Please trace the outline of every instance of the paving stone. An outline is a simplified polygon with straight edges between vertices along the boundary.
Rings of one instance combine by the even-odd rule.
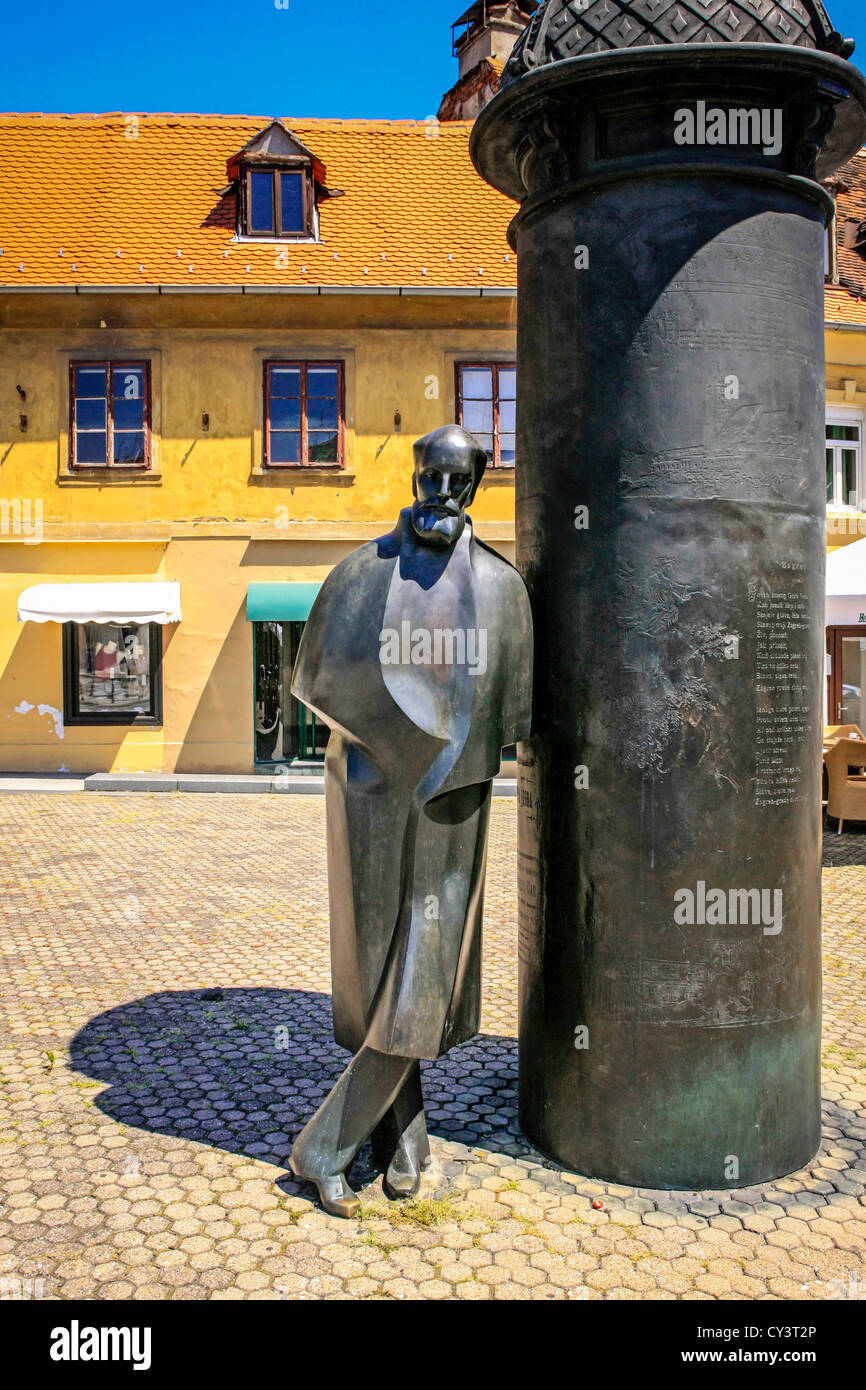
[[[50,1279],[50,1297],[95,1299],[366,1300],[828,1299],[866,1288],[866,967],[862,947],[866,910],[866,835],[828,836],[831,862],[824,872],[826,965],[824,1144],[813,1165],[776,1182],[725,1192],[668,1193],[604,1183],[563,1171],[533,1150],[517,1129],[515,802],[494,800],[485,917],[485,986],[481,1035],[423,1070],[436,1175],[425,1192],[439,1204],[429,1227],[384,1197],[368,1156],[358,1159],[372,1219],[346,1223],[325,1215],[285,1168],[291,1141],[346,1064],[331,1035],[324,807],[320,798],[256,798],[253,835],[249,799],[238,795],[178,798],[116,792],[109,799],[73,792],[64,797],[0,795],[0,834],[7,855],[0,915],[11,983],[0,1004],[0,1132],[12,1138],[0,1154],[0,1273]],[[134,929],[105,892],[112,883],[140,904]],[[273,894],[273,856],[283,865],[279,898]]]

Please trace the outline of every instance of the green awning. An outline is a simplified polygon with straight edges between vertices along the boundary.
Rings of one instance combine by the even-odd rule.
[[[322,584],[318,582],[253,582],[248,587],[246,614],[247,620],[252,622],[271,621],[306,621]]]

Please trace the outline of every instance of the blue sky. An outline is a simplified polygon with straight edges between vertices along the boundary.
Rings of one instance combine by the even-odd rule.
[[[288,9],[276,8],[287,0],[140,0],[126,5],[115,0],[28,0],[0,0],[0,27],[6,48],[0,99],[3,109],[25,111],[177,111],[299,116],[422,118],[436,110],[441,96],[456,78],[456,61],[451,55],[450,26],[468,5],[468,0],[288,0]],[[836,27],[859,40],[855,61],[866,70],[866,7],[863,0],[829,0],[828,7]]]
[[[82,4],[61,0],[0,0],[5,47],[0,102],[6,110],[77,111],[136,110],[328,117],[423,117],[437,110],[442,94],[456,81],[457,63],[451,52],[451,25],[467,7],[470,0],[288,0],[289,9],[277,9],[274,0],[82,0]]]
[[[866,71],[866,7],[863,0],[824,0],[825,6],[836,28],[847,37],[854,37],[857,41],[857,48],[853,61],[861,70]]]

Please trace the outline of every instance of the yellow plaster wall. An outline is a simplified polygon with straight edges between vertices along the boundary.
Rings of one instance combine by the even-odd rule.
[[[73,523],[97,536],[118,523],[131,526],[205,518],[276,526],[307,520],[376,522],[392,516],[405,499],[413,439],[453,418],[454,356],[510,355],[514,350],[514,300],[377,299],[304,296],[142,296],[133,300],[108,295],[8,298],[0,322],[0,496],[42,499],[48,533]],[[113,358],[151,356],[155,364],[156,477],[63,478],[68,421],[68,359],[75,354]],[[344,475],[253,474],[262,461],[255,447],[260,436],[263,355],[289,357],[333,355],[347,358],[347,469]],[[478,519],[512,519],[512,488],[492,483],[475,504]],[[19,414],[27,414],[27,433],[20,432]],[[202,413],[209,414],[209,432],[202,430]]]
[[[21,296],[0,301],[0,498],[42,502],[43,543],[26,546],[12,534],[0,536],[0,771],[250,771],[253,766],[253,631],[244,614],[249,582],[323,579],[336,562],[368,537],[388,528],[410,499],[411,441],[452,418],[455,357],[510,357],[514,351],[514,300],[199,296]],[[32,583],[112,580],[179,580],[184,621],[164,629],[162,729],[62,726],[61,627],[16,622],[17,595]],[[75,354],[111,357],[151,356],[154,362],[156,458],[155,476],[134,479],[64,478],[68,359]],[[347,358],[348,474],[339,477],[255,476],[263,354],[289,356],[334,354]],[[513,483],[495,476],[480,491],[472,512],[486,538],[513,561]],[[210,415],[209,433],[200,430],[203,411]],[[18,428],[19,412],[27,414],[26,434]]]
[[[34,546],[0,535],[0,769],[91,772],[96,770],[249,771],[252,767],[252,631],[243,613],[250,581],[320,579],[367,535],[389,526],[409,497],[412,440],[453,418],[453,370],[456,357],[511,356],[514,346],[514,300],[256,296],[57,296],[9,297],[0,303],[0,499],[42,501],[45,540]],[[16,624],[17,596],[29,584],[56,580],[179,579],[184,621],[164,630],[164,728],[62,727],[61,631],[57,625]],[[133,480],[69,480],[62,478],[62,445],[67,427],[66,362],[71,354],[122,356],[154,355],[157,393],[157,476]],[[347,358],[348,469],[339,477],[256,476],[262,356],[269,353],[288,356],[335,354]],[[866,406],[866,333],[827,333],[827,402]],[[513,485],[506,477],[489,475],[472,509],[480,530],[512,561]],[[857,527],[839,534],[830,521],[828,548],[860,538]],[[210,431],[201,432],[201,412],[210,415]],[[17,426],[20,411],[28,415],[26,434]]]
[[[252,629],[244,614],[249,582],[322,580],[353,544],[251,541],[243,537],[183,538],[164,545],[94,543],[3,546],[0,591],[0,770],[87,773],[95,771],[248,772],[253,768],[253,680]],[[54,624],[17,623],[17,598],[30,584],[56,582],[102,582],[114,579],[130,581],[175,580],[180,582],[183,622],[163,627],[163,727],[62,726],[61,626]]]
[[[17,600],[23,590],[38,583],[137,581],[165,578],[165,546],[158,544],[29,545],[7,542],[0,551],[3,569],[0,579],[0,770],[92,772],[122,765],[137,769],[162,767],[163,729],[146,728],[121,729],[104,726],[63,727],[62,629],[58,623],[17,623]]]

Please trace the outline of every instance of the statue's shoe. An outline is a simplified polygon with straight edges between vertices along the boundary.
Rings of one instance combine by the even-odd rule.
[[[387,1195],[396,1200],[414,1197],[419,1192],[421,1173],[432,1163],[425,1125],[421,1115],[404,1133],[384,1176],[383,1185]]]
[[[404,1171],[396,1167],[393,1160],[383,1180],[383,1185],[388,1196],[396,1201],[416,1196],[420,1187],[420,1172]]]
[[[360,1200],[348,1184],[344,1173],[333,1174],[322,1177],[311,1177],[298,1169],[290,1156],[289,1165],[294,1175],[301,1180],[316,1186],[320,1203],[323,1209],[330,1214],[348,1220],[358,1215],[361,1205]]]

